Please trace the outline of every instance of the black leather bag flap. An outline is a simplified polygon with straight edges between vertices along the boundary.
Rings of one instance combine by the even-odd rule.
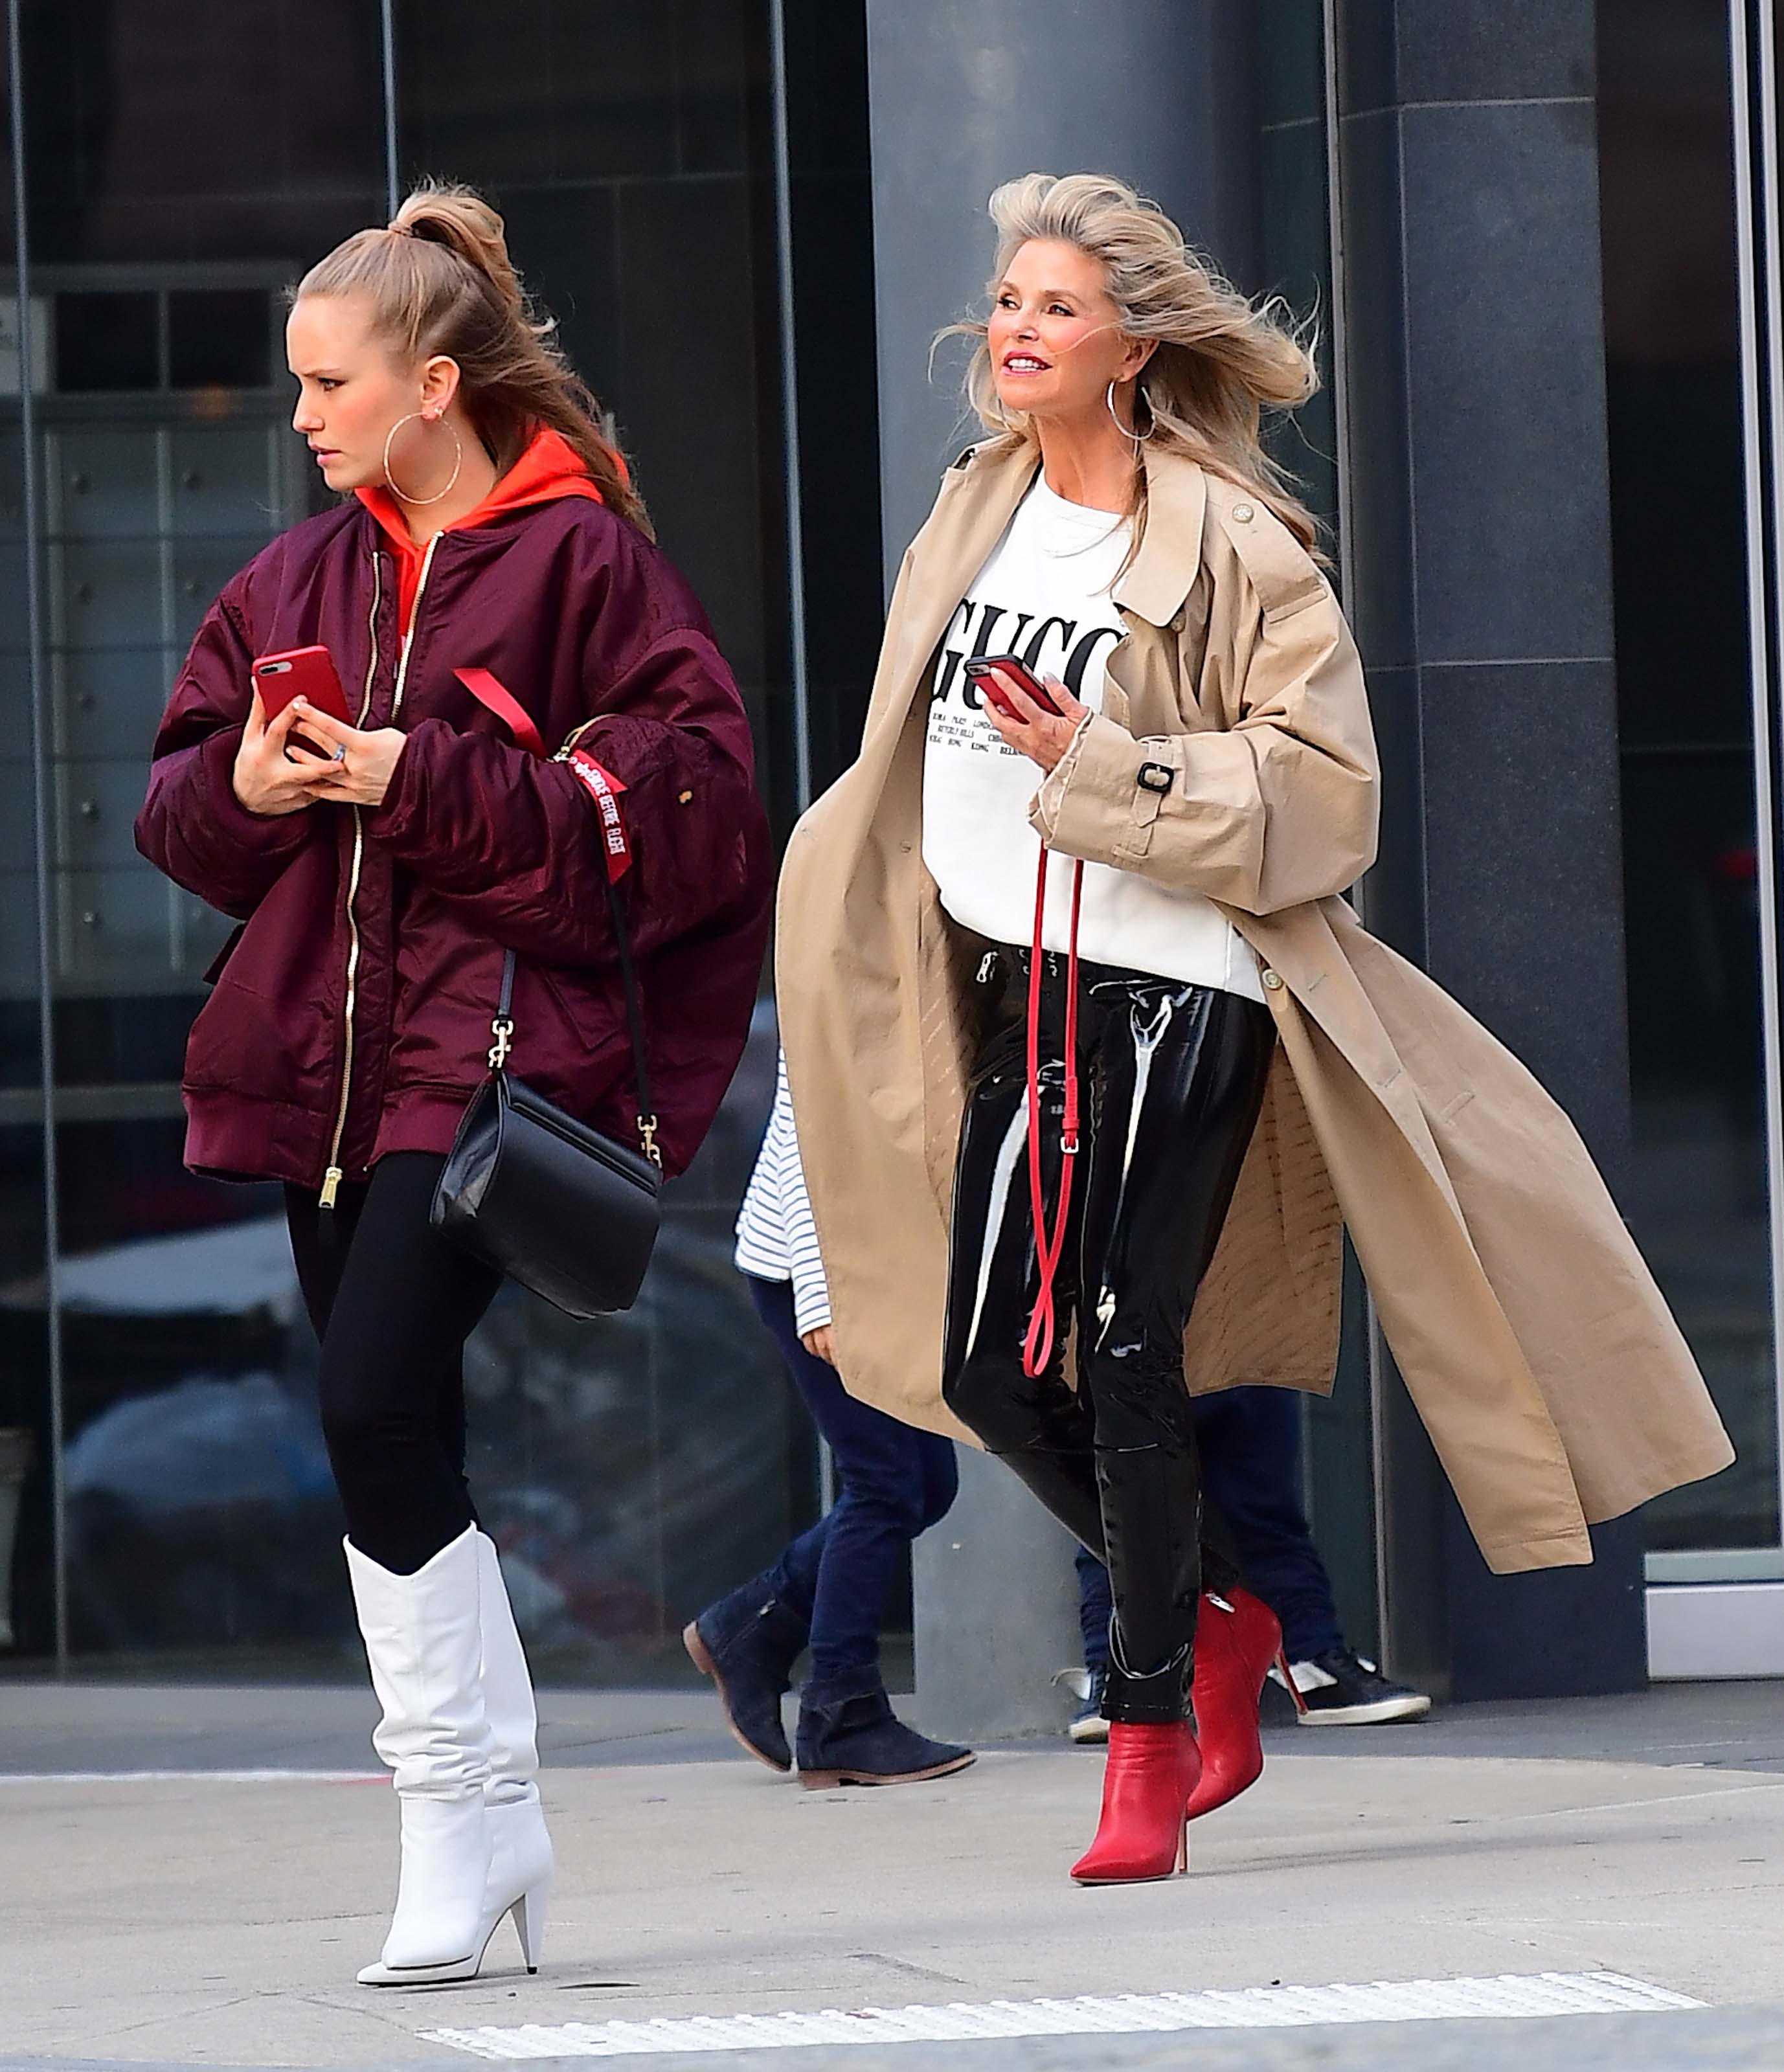
[[[434,1227],[572,1317],[584,1319],[627,1309],[637,1299],[659,1226],[661,1173],[654,1162],[573,1119],[506,1071],[491,1072],[467,1109],[435,1194],[431,1218]]]

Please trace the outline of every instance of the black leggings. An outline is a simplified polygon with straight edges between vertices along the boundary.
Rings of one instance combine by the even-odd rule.
[[[1082,966],[1079,1046],[1084,1116],[1079,1170],[1055,1290],[1058,1326],[1052,1361],[1038,1379],[1024,1375],[1021,1349],[1038,1286],[1027,1154],[1026,955],[1001,952],[983,968],[984,1028],[964,1116],[954,1192],[943,1388],[952,1409],[1110,1569],[1115,1609],[1106,1713],[1113,1720],[1157,1722],[1184,1716],[1202,1571],[1198,1449],[1182,1367],[1184,1334],[1198,1285],[1213,1253],[1259,1112],[1275,1038],[1268,1010],[1235,995],[1108,967]],[[1063,960],[1048,956],[1042,996],[1040,1105],[1046,1199],[1058,1202],[1063,1092]],[[1076,1318],[1078,1387],[1065,1375],[1066,1332]]]
[[[476,1519],[465,1474],[464,1343],[491,1301],[503,1276],[431,1230],[428,1212],[444,1159],[431,1153],[402,1152],[382,1157],[367,1185],[342,1187],[335,1209],[322,1209],[316,1192],[287,1186],[286,1212],[300,1285],[322,1348],[318,1385],[323,1428],[353,1545],[393,1573],[413,1574]]]

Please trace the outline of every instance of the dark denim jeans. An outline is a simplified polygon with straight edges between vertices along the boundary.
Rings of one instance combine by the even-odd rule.
[[[1305,1659],[1342,1644],[1330,1584],[1302,1510],[1299,1474],[1301,1396],[1294,1389],[1243,1386],[1192,1400],[1205,1496],[1227,1529],[1247,1587],[1270,1606],[1282,1624],[1285,1651],[1292,1662]],[[1106,1663],[1111,1599],[1107,1571],[1082,1550],[1078,1556],[1081,1624],[1087,1665]]]
[[[840,1684],[870,1689],[878,1679],[878,1640],[888,1599],[905,1548],[947,1511],[957,1491],[958,1475],[952,1441],[901,1423],[848,1395],[832,1367],[806,1351],[796,1334],[791,1284],[747,1276],[758,1314],[779,1346],[791,1375],[833,1457],[839,1493],[832,1510],[787,1548],[768,1578],[775,1595],[797,1616],[810,1622],[811,1680],[828,1690]]]

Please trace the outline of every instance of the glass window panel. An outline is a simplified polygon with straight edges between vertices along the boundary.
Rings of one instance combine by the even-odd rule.
[[[1718,0],[1630,0],[1599,13],[1601,166],[1634,1151],[1624,1202],[1636,1234],[1693,1348],[1738,1450],[1733,1467],[1650,1507],[1650,1543],[1655,1548],[1775,1547],[1778,1540],[1778,1407],[1768,1260],[1770,1216],[1764,1152],[1755,812],[1744,526],[1746,513],[1727,8]]]
[[[277,1188],[221,1186],[183,1173],[179,1164],[183,1124],[175,1101],[166,1114],[59,1124],[70,1618],[75,1652],[106,1656],[112,1668],[235,1675],[339,1673],[354,1637],[339,1555],[341,1521],[315,1409],[314,1339],[299,1324],[299,1297]],[[80,1096],[64,1092],[58,1112],[79,1113]]]
[[[21,431],[22,347],[35,356],[32,389],[40,395],[48,381],[47,313],[32,299],[29,332],[21,337],[18,277],[10,150],[0,154],[0,698],[13,722],[0,760],[0,1338],[6,1348],[0,1363],[0,1675],[14,1667],[39,1675],[55,1647],[48,1320],[45,1297],[45,1172],[42,1121],[32,679],[27,639],[25,449]],[[10,138],[19,111],[6,48],[0,43],[0,95],[5,96]]]
[[[367,223],[384,220],[383,77],[380,10],[376,5],[311,6],[295,14],[283,0],[235,0],[226,21],[204,7],[170,8],[163,0],[57,0],[25,9],[29,220],[34,265],[41,268],[277,262],[294,269]]]
[[[242,0],[223,36],[203,12],[145,0],[70,0],[23,12],[32,286],[55,378],[39,397],[45,684],[50,702],[51,903],[71,1639],[76,1655],[159,1672],[182,1662],[212,1674],[339,1673],[351,1630],[334,1500],[314,1411],[314,1342],[300,1314],[277,1190],[201,1182],[183,1171],[179,1078],[185,1034],[228,922],[160,878],[134,852],[130,832],[154,730],[185,640],[224,581],[306,508],[276,344],[282,288],[348,232],[384,218],[383,84],[377,9],[312,9],[294,38],[283,0]],[[45,1342],[34,877],[9,870],[0,884],[0,1006],[7,1039],[0,1102],[0,1299]],[[18,399],[6,393],[0,339],[0,684],[25,681],[19,520]],[[51,1593],[47,1498],[28,1482],[16,1571],[27,1647],[49,1646]],[[47,1445],[45,1355],[10,1363],[0,1387],[0,1516],[6,1472],[3,1432],[17,1416]],[[30,811],[29,762],[0,764],[6,824]]]
[[[154,876],[126,841],[153,726],[184,639],[225,578],[322,493],[290,457],[275,297],[320,252],[386,211],[378,10],[314,10],[294,42],[282,0],[243,0],[229,35],[148,0],[75,0],[25,11],[35,333],[48,349],[39,417],[48,796],[68,1503],[67,1586],[75,1652],[146,1673],[338,1674],[352,1642],[333,1499],[314,1412],[314,1340],[302,1322],[275,1191],[198,1182],[180,1167],[179,1055],[203,970],[230,925]],[[461,5],[399,7],[405,162],[486,182],[508,215],[516,253],[582,371],[619,413],[668,549],[703,593],[756,719],[777,825],[792,818],[789,707],[766,17],[750,0],[666,0],[618,10],[526,0],[503,15]],[[510,1289],[472,1348],[472,1462],[547,1671],[619,1679],[686,1674],[677,1634],[690,1611],[771,1556],[816,1505],[813,1441],[730,1262],[731,1223],[770,1101],[775,1026],[768,1009],[697,1169],[672,1189],[662,1256],[638,1312],[605,1326],[576,1327]],[[14,1589],[23,1645],[39,1655],[53,1640],[34,844],[0,883],[0,1298],[26,1350],[0,1377],[0,1522],[11,1430],[32,1434]],[[828,51],[824,121],[804,125],[816,364],[849,341],[853,413],[826,388],[824,428],[851,437],[873,421],[864,53],[855,10]],[[878,634],[877,505],[853,476],[842,545],[818,528],[828,588],[822,627],[836,702],[859,701]],[[27,678],[19,401],[4,380],[18,339],[0,335],[0,680],[23,697]],[[7,824],[30,827],[32,766],[0,762]],[[684,321],[689,275],[704,282],[701,324]],[[839,237],[857,257],[839,276],[821,251]],[[695,408],[723,368],[726,410]]]
[[[258,290],[175,290],[167,295],[169,385],[175,389],[214,387],[247,389],[267,387],[271,381],[273,332],[266,294]]]
[[[55,387],[61,393],[152,389],[160,385],[158,298],[150,292],[69,292],[57,298],[55,314]]]
[[[884,606],[878,433],[878,413],[865,8],[837,8],[827,0],[786,0],[787,88],[804,563],[810,760],[814,792],[821,792],[855,758],[877,656]],[[765,793],[779,834],[788,831],[800,807],[791,779],[795,764],[790,701],[768,712],[771,748]]]

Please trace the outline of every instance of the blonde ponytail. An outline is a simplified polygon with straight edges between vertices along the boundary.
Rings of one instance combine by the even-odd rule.
[[[411,192],[387,227],[357,232],[307,272],[293,297],[360,294],[370,302],[375,331],[388,349],[409,364],[442,354],[458,362],[466,410],[502,472],[513,465],[539,429],[556,430],[582,459],[609,506],[650,538],[655,535],[609,419],[555,341],[555,321],[534,310],[509,255],[501,216],[469,187],[430,182]]]
[[[489,204],[469,188],[429,183],[409,193],[388,226],[390,232],[446,249],[483,278],[499,304],[516,319],[528,315],[524,290],[506,246],[504,220]]]

